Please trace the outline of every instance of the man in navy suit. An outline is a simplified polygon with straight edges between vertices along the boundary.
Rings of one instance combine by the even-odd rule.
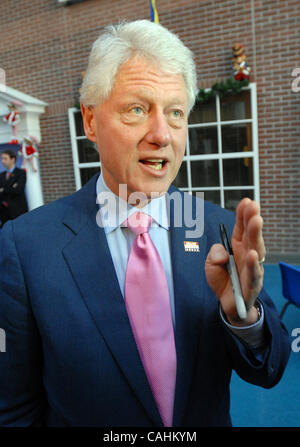
[[[0,238],[0,326],[6,333],[6,352],[0,354],[0,426],[163,426],[163,421],[149,384],[124,302],[126,267],[135,236],[123,223],[137,208],[150,214],[153,219],[149,234],[160,256],[167,282],[175,343],[177,364],[172,426],[231,426],[229,407],[229,388],[232,369],[246,381],[269,389],[280,380],[289,356],[289,337],[279,318],[271,300],[262,288],[265,251],[258,203],[246,198],[240,202],[235,215],[219,207],[184,193],[171,186],[184,156],[188,114],[194,102],[197,90],[195,68],[191,53],[176,36],[161,26],[147,21],[138,21],[107,28],[105,33],[94,43],[81,92],[81,106],[86,136],[98,145],[102,170],[76,193],[39,208],[5,225]],[[247,310],[246,318],[241,321],[238,316],[227,270],[228,254],[219,242],[218,223],[226,223],[232,235],[232,244]],[[185,206],[188,212],[181,210],[182,224],[178,224],[178,204]],[[203,229],[193,234],[191,228],[200,221]],[[198,209],[198,222],[194,219]]]
[[[16,153],[9,149],[1,152],[1,158],[2,164],[6,167],[6,171],[0,172],[0,228],[8,220],[13,219],[28,211],[28,208],[24,190],[26,185],[26,171],[15,166],[16,160]]]

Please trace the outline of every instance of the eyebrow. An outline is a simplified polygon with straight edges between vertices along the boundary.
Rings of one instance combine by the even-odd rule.
[[[134,99],[130,100],[124,98],[126,101],[127,105],[130,105],[135,103],[135,101],[147,102],[151,102],[151,94],[135,92],[131,92],[127,94],[133,98],[134,96]],[[174,105],[179,105],[183,107],[188,107],[184,105],[186,101],[182,98],[175,96],[169,99],[168,98],[168,103],[167,107],[176,106]]]

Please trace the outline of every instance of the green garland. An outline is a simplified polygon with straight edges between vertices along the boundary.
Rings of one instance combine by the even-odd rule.
[[[233,94],[237,94],[241,92],[242,88],[249,85],[249,80],[245,79],[241,81],[236,80],[233,76],[223,81],[216,83],[208,90],[200,88],[197,95],[196,99],[196,103],[201,103],[209,101],[218,95],[221,97],[229,93]]]

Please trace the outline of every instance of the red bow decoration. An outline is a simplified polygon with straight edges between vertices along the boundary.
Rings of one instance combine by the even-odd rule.
[[[37,152],[35,148],[31,145],[26,145],[25,147],[26,155],[29,156]]]

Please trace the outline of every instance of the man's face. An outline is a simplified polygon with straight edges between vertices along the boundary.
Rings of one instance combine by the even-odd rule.
[[[1,159],[2,163],[5,167],[7,169],[11,169],[13,167],[14,163],[14,158],[9,158],[11,157],[7,154],[1,154]]]
[[[87,109],[82,107],[86,133],[88,137],[97,143],[105,182],[116,195],[119,191],[119,184],[127,184],[127,195],[133,192],[143,192],[149,197],[152,192],[165,193],[176,176],[184,156],[187,131],[187,96],[185,83],[181,74],[165,74],[155,64],[140,58],[133,58],[120,67],[113,89],[108,99],[103,103],[94,108]]]

